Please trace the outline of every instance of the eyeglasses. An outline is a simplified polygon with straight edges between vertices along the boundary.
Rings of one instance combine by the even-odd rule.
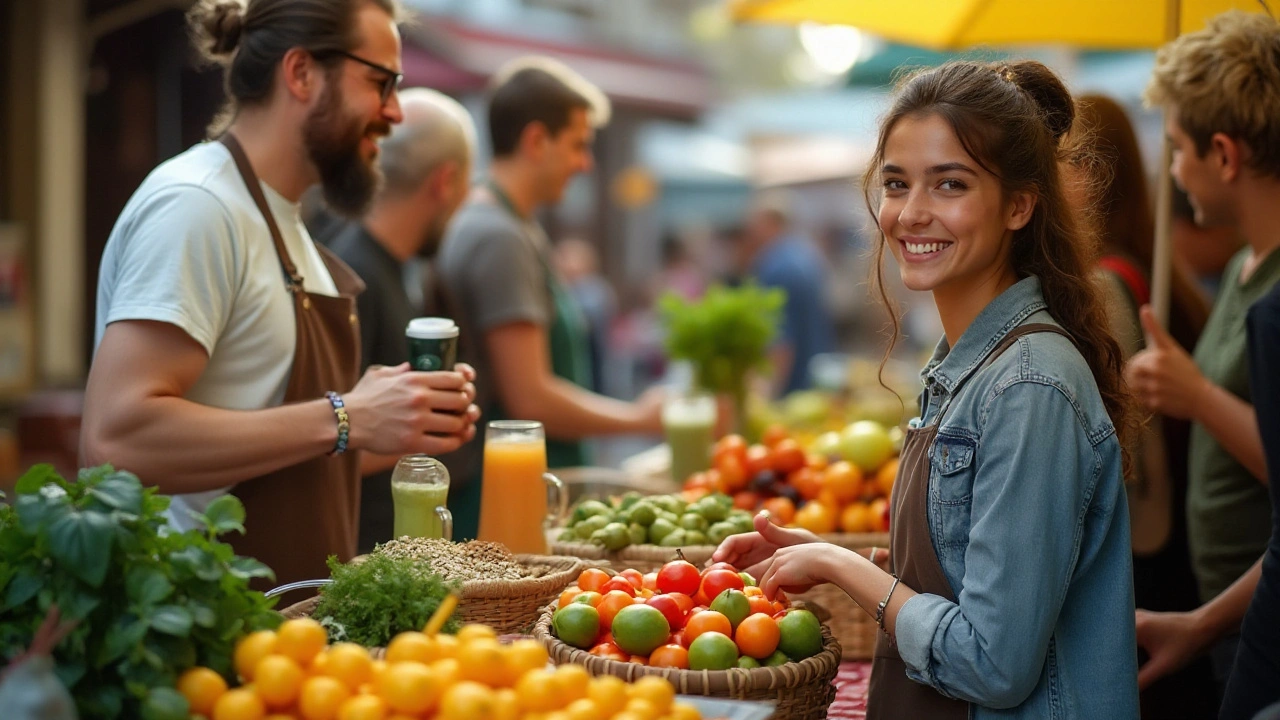
[[[335,50],[325,54],[338,55],[366,66],[382,73],[385,77],[381,83],[381,101],[384,105],[398,88],[403,79],[403,74],[392,69],[373,62],[348,52],[340,50]]]

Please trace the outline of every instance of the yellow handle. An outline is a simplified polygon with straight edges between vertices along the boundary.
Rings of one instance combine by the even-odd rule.
[[[457,595],[451,593],[442,600],[440,605],[430,618],[426,624],[423,631],[428,637],[433,636],[438,633],[457,608],[459,601]]]

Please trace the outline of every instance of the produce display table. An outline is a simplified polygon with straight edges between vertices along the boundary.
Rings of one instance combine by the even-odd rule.
[[[828,720],[864,720],[866,716],[866,702],[871,669],[871,662],[848,661],[841,663],[835,683],[837,690],[836,698],[828,712]]]

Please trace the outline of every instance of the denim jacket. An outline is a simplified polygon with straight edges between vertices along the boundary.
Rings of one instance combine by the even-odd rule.
[[[1038,277],[1028,277],[1008,289],[985,308],[952,349],[944,338],[921,375],[925,385],[917,426],[934,423],[946,406],[931,454],[928,515],[934,549],[958,602],[920,593],[904,604],[896,621],[896,642],[910,677],[948,696],[972,702],[971,718],[1024,718],[1106,720],[1138,718],[1137,659],[1129,526],[1119,441],[1087,363],[1068,339],[1052,332],[1024,336],[984,369],[981,360],[1012,328],[1025,323],[1055,323],[1047,311]]]

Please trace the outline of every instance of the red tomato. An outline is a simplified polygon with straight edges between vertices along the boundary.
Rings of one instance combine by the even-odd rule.
[[[746,462],[745,466],[748,477],[753,478],[762,472],[772,470],[773,468],[773,455],[769,448],[763,445],[753,445],[747,450],[746,457]]]
[[[746,487],[750,477],[747,470],[746,460],[734,455],[727,455],[716,462],[715,469],[719,475],[718,489],[723,493],[732,494],[742,490]]]
[[[659,610],[666,618],[671,630],[678,630],[684,626],[686,617],[676,600],[669,596],[665,595],[656,595],[645,602],[646,604]]]
[[[672,633],[669,638],[670,643],[679,645],[687,649],[690,642],[687,638],[686,634],[683,629],[681,629]]]
[[[612,578],[602,586],[599,592],[603,595],[615,590],[619,590],[625,592],[632,597],[636,597],[636,586],[629,581],[621,576]]]
[[[790,473],[806,466],[806,456],[799,443],[791,439],[786,439],[779,442],[773,449],[774,469],[781,475]]]
[[[718,466],[721,459],[728,456],[734,456],[740,461],[745,462],[746,458],[747,444],[743,436],[732,434],[722,438],[714,445],[712,457],[713,462],[713,466]]]
[[[657,572],[651,572],[643,575],[642,589],[651,590],[649,591],[658,592],[657,581]]]
[[[621,572],[618,576],[623,578],[630,582],[633,587],[638,590],[643,587],[643,575],[638,570],[628,569]]]
[[[708,572],[721,569],[728,570],[736,573],[740,571],[731,564],[726,562],[715,562],[703,571],[703,575]]]
[[[751,511],[755,510],[759,505],[762,499],[758,493],[751,491],[741,491],[733,495],[733,505],[735,509],[741,509]]]
[[[772,424],[767,427],[762,436],[762,443],[766,446],[771,448],[775,446],[783,440],[789,439],[790,435],[788,430],[783,426],[779,424]]]
[[[663,593],[681,593],[690,596],[698,591],[701,580],[698,569],[691,563],[683,560],[677,560],[664,564],[658,573],[656,581],[658,590]]]
[[[599,644],[592,648],[589,652],[593,655],[622,662],[627,662],[631,658],[614,645],[610,644]]]
[[[700,590],[707,598],[713,600],[721,594],[724,590],[731,589],[743,590],[745,583],[737,573],[730,570],[718,569],[708,571],[703,577],[702,584]]]
[[[674,592],[672,593],[667,593],[666,596],[672,598],[678,605],[682,613],[686,615],[694,608],[695,604],[690,596],[683,593]]]

